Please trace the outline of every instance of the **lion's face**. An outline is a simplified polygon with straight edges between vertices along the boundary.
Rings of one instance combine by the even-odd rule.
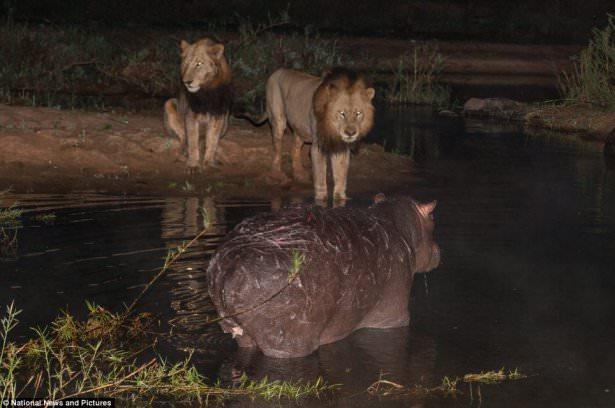
[[[346,143],[353,143],[366,134],[373,127],[373,117],[374,109],[371,101],[374,96],[374,89],[361,86],[350,88],[347,93],[342,90],[335,91],[331,93],[332,97],[328,107],[327,118],[330,123],[329,126],[342,141]]]
[[[209,39],[204,39],[192,44],[182,40],[180,45],[182,52],[181,77],[184,87],[191,93],[195,93],[202,89],[207,89],[214,86],[221,73],[221,66],[226,63],[224,55],[224,46]]]
[[[375,89],[366,87],[365,82],[360,78],[352,80],[345,75],[334,74],[338,77],[330,81],[326,79],[314,95],[314,110],[317,121],[319,141],[322,149],[328,150],[340,148],[344,145],[355,143],[369,132],[373,126],[374,110],[372,103],[375,93]]]

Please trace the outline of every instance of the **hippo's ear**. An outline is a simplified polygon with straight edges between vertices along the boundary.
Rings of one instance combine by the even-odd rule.
[[[422,204],[418,204],[418,209],[420,214],[424,217],[428,218],[430,215],[434,210],[437,204],[437,201],[431,201],[433,202]]]
[[[190,45],[190,43],[182,39],[180,42],[180,47],[182,51],[185,51]]]

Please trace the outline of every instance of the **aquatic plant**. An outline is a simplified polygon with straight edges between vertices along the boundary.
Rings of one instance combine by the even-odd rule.
[[[490,385],[499,384],[509,381],[513,381],[527,378],[528,377],[517,369],[506,372],[503,367],[497,371],[491,371],[467,374],[461,377],[451,377],[445,376],[442,380],[440,385],[433,387],[428,387],[421,384],[417,384],[410,386],[405,386],[383,378],[382,373],[379,379],[370,385],[367,389],[368,394],[384,397],[405,397],[424,398],[429,396],[454,397],[462,393],[458,388],[458,384],[461,382],[468,384],[469,388],[470,399],[473,400],[473,390],[475,385],[478,393],[478,399],[482,398],[480,389],[480,385]]]
[[[16,204],[13,204],[8,207],[2,207],[2,197],[8,193],[8,189],[0,192],[0,227],[14,226],[19,223],[23,210],[16,207]]]
[[[610,109],[615,109],[615,15],[609,14],[607,26],[602,29],[594,29],[588,46],[580,52],[571,72],[563,72],[560,77],[560,85],[563,96],[568,101],[583,103],[588,103]]]
[[[51,224],[55,222],[57,218],[56,214],[52,213],[47,213],[43,214],[35,215],[34,220],[42,222],[46,224]]]
[[[450,95],[449,90],[437,82],[444,65],[444,59],[435,46],[429,44],[415,45],[410,52],[400,57],[397,66],[393,68],[393,77],[390,83],[386,99],[390,104],[424,104],[442,107],[449,103]]]
[[[81,322],[64,312],[47,327],[34,329],[35,336],[24,343],[18,344],[10,341],[9,336],[18,324],[17,316],[21,312],[11,303],[0,320],[0,400],[13,399],[22,395],[52,399],[71,398],[83,396],[109,396],[125,401],[146,403],[154,398],[163,398],[178,404],[204,403],[212,399],[236,397],[262,398],[266,400],[316,397],[338,387],[326,384],[321,377],[312,382],[252,380],[243,375],[234,385],[224,386],[220,383],[208,384],[206,380],[190,362],[191,355],[178,363],[171,363],[159,356],[151,357],[156,340],[149,340],[145,334],[154,322],[153,316],[143,313],[128,319],[123,315],[112,313],[100,306],[88,303],[88,318]]]
[[[297,277],[306,258],[304,253],[297,251],[292,251],[291,265],[289,269],[288,280],[289,285]]]

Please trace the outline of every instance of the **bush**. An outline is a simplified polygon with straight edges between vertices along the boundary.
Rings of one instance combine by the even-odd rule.
[[[397,67],[393,70],[394,74],[388,90],[387,99],[389,103],[398,104],[423,104],[439,106],[447,105],[449,100],[450,95],[448,89],[436,83],[437,79],[443,68],[444,64],[444,59],[435,46],[427,45],[420,45],[414,47],[412,51],[404,56],[400,57]]]
[[[562,93],[567,100],[584,103],[589,103],[611,109],[615,109],[615,15],[609,15],[607,25],[603,30],[595,29],[587,47],[583,49],[574,65],[573,71],[569,73],[563,72],[560,78]]]

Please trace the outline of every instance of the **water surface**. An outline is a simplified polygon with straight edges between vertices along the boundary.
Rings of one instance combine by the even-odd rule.
[[[442,377],[516,366],[531,377],[516,383],[481,389],[484,406],[588,406],[613,406],[615,399],[615,172],[604,164],[600,146],[569,135],[525,134],[515,126],[441,118],[417,109],[382,113],[373,137],[392,151],[413,156],[420,182],[414,178],[398,192],[424,199],[437,199],[436,237],[442,248],[442,265],[433,273],[418,276],[413,288],[411,327],[392,330],[362,330],[303,359],[277,360],[235,349],[234,341],[215,326],[204,323],[216,315],[208,298],[204,273],[209,258],[226,232],[242,219],[280,204],[255,201],[221,202],[212,197],[171,198],[161,197],[115,197],[86,192],[69,195],[11,195],[6,202],[16,201],[25,212],[16,247],[4,252],[0,267],[0,305],[14,301],[23,312],[21,336],[31,327],[49,322],[62,308],[83,317],[85,299],[118,310],[131,301],[161,266],[168,249],[192,238],[203,228],[203,208],[216,225],[145,296],[138,309],[156,313],[166,334],[159,351],[173,359],[195,349],[194,362],[212,379],[230,381],[243,371],[254,378],[312,379],[320,375],[330,382],[344,384],[342,392],[324,401],[312,402],[313,406],[470,406],[467,392],[456,400],[399,401],[370,399],[364,391],[382,372],[387,379],[404,384],[438,385]],[[371,197],[353,195],[352,206],[367,206]],[[49,225],[34,217],[53,212],[57,219]]]

